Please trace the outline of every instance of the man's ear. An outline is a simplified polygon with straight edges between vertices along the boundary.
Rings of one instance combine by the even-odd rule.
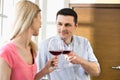
[[[77,24],[76,22],[75,26],[74,30],[75,29],[74,31],[75,33],[78,27],[78,22]]]
[[[75,25],[76,29],[78,27],[78,23],[76,23]]]

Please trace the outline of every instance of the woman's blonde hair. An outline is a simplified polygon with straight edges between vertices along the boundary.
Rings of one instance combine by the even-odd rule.
[[[22,0],[20,1],[16,4],[15,11],[15,17],[13,26],[14,30],[12,32],[11,39],[10,37],[11,40],[18,36],[22,33],[27,29],[29,28],[32,23],[33,19],[38,16],[36,15],[41,11],[39,7],[39,6],[34,3],[32,3],[31,1],[23,0]],[[32,52],[36,54],[37,47],[31,39],[30,46],[31,46],[31,50],[34,51]]]

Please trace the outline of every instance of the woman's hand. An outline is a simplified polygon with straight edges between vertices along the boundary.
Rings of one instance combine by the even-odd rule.
[[[54,70],[54,66],[55,68],[58,64],[58,57],[55,57],[53,58],[48,61],[43,69],[35,75],[35,79],[33,80],[38,80],[47,74],[53,71]]]
[[[54,69],[54,67],[58,66],[58,57],[55,57],[51,59],[46,63],[45,67],[47,71],[47,73],[49,73],[53,71]]]

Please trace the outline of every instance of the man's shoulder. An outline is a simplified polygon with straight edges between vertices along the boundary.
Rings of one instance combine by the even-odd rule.
[[[80,43],[86,44],[90,42],[89,41],[86,37],[80,36],[74,36],[74,40],[79,44]]]
[[[87,38],[82,36],[78,36],[74,35],[74,38],[78,40],[87,40]]]

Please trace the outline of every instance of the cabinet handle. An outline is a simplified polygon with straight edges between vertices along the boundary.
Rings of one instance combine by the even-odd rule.
[[[120,70],[120,66],[113,66],[112,69],[115,69]]]

